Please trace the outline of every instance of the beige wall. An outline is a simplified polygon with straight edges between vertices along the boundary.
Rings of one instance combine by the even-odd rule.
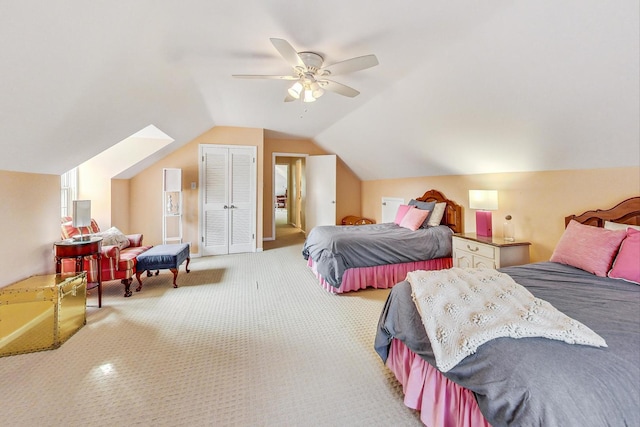
[[[499,210],[493,213],[494,235],[502,236],[502,219],[508,214],[512,215],[515,226],[516,239],[532,242],[530,253],[532,262],[548,260],[564,229],[564,217],[597,208],[606,209],[627,198],[640,195],[640,167],[515,173],[426,177],[388,180],[366,181],[362,183],[362,215],[381,221],[381,197],[403,197],[406,202],[430,189],[440,190],[449,198],[464,206],[465,232],[475,232],[475,211],[468,209],[468,189],[494,189],[499,191]]]
[[[273,198],[273,169],[272,165],[273,153],[277,153],[317,155],[330,154],[319,147],[311,140],[287,139],[265,139],[264,187],[265,202],[263,213],[263,222],[265,233],[264,238],[273,238],[272,233],[273,209],[275,202]],[[361,207],[361,181],[347,166],[342,160],[338,158],[336,169],[336,181],[337,185],[336,196],[336,223],[338,224],[342,218],[348,215],[360,215]]]
[[[114,174],[108,164],[100,161],[98,157],[94,157],[78,167],[78,199],[82,200],[85,199],[91,200],[91,215],[97,222],[101,230],[106,230],[111,227],[112,221],[111,215],[112,207],[111,178]]]
[[[499,189],[500,210],[494,213],[494,226],[496,234],[501,233],[501,220],[506,213],[513,215],[516,226],[516,238],[532,241],[531,253],[532,261],[548,260],[563,231],[565,216],[596,208],[609,208],[625,198],[640,195],[640,167],[624,168],[432,177],[362,182],[362,215],[373,218],[379,222],[381,217],[381,196],[409,198],[423,195],[426,190],[435,188],[464,206],[468,206],[468,189]],[[60,177],[56,175],[34,174],[0,171],[0,232],[5,243],[0,249],[0,286],[5,286],[32,275],[53,273],[55,269],[51,244],[60,238]],[[262,141],[262,130],[226,128],[214,128],[143,172],[131,180],[113,180],[112,191],[115,200],[128,195],[130,211],[128,232],[145,232],[145,242],[156,244],[161,241],[162,201],[162,167],[181,167],[183,172],[185,211],[185,239],[195,241],[197,236],[197,190],[190,190],[190,182],[198,182],[198,143],[236,144]],[[475,230],[474,212],[465,208],[466,232]],[[259,178],[259,194],[263,180]],[[259,162],[259,177],[268,175],[262,175]],[[276,151],[292,151],[280,148]],[[115,207],[112,216],[116,220]]]
[[[128,234],[135,233],[130,228],[129,224],[130,202],[130,180],[122,179],[111,179],[111,225],[116,227],[124,233]],[[99,223],[102,229],[106,229]]]
[[[144,244],[158,245],[162,243],[162,168],[182,168],[183,206],[183,242],[191,242],[191,253],[199,253],[198,230],[199,214],[198,210],[199,180],[199,144],[240,145],[257,147],[257,207],[256,211],[258,220],[257,227],[257,249],[262,251],[262,222],[258,213],[263,211],[263,166],[263,129],[226,127],[215,127],[196,138],[143,171],[130,180],[129,196],[130,208],[129,218],[130,232],[144,233]],[[191,182],[196,182],[197,186],[195,190],[191,190]]]
[[[34,174],[0,171],[0,226],[0,233],[3,243],[0,247],[0,288],[33,275],[55,273],[55,268],[52,247],[54,241],[60,240],[60,176],[54,175]]]

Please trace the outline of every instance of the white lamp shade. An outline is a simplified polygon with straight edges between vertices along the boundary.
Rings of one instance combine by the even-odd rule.
[[[485,210],[498,210],[498,190],[469,190],[469,205],[470,209]]]
[[[73,209],[72,226],[77,228],[82,227],[87,227],[91,225],[91,200],[73,200]]]
[[[324,93],[324,91],[317,82],[313,82],[310,86],[310,88],[312,92],[313,97],[317,99],[317,98],[321,97]]]
[[[290,88],[288,90],[289,95],[296,99],[299,99],[303,88],[303,85],[298,81]]]
[[[316,101],[311,90],[310,89],[306,89],[304,93],[304,97],[303,102],[307,103]]]

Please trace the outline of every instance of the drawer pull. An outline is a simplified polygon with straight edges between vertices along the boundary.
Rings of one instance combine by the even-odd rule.
[[[467,243],[467,249],[472,252],[477,252],[479,249],[479,247],[475,247],[473,248],[469,245]]]

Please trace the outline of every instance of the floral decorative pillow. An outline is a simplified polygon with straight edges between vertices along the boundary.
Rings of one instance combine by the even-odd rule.
[[[564,232],[549,261],[570,265],[601,277],[606,277],[621,244],[627,233],[622,230],[609,230],[579,223],[575,220],[571,220]]]
[[[129,239],[118,229],[115,227],[111,227],[110,229],[94,234],[94,236],[98,236],[103,238],[102,245],[105,246],[117,246],[122,249],[129,247],[130,243]]]

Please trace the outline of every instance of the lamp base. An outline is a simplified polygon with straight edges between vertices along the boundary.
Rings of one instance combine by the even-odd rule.
[[[492,212],[488,211],[478,210],[476,213],[476,234],[479,236],[488,237],[492,237]]]

